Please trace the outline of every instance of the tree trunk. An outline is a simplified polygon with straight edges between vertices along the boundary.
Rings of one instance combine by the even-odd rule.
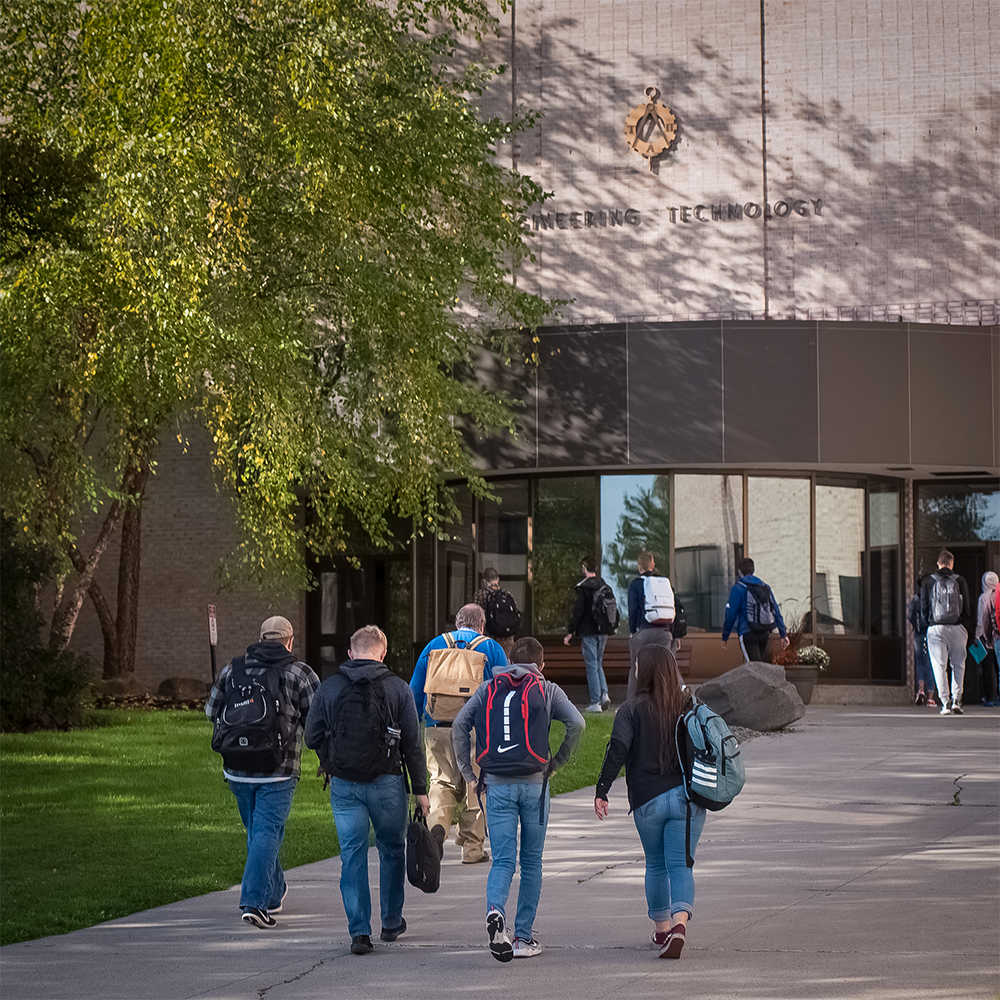
[[[118,646],[116,624],[103,594],[95,578],[91,580],[88,592],[100,623],[104,645],[103,678],[114,676],[117,672]],[[70,558],[78,572],[85,572],[85,559],[74,545],[69,551]]]
[[[137,636],[141,549],[141,527],[142,505],[151,467],[150,451],[145,449],[128,468],[123,481],[123,492],[128,493],[133,499],[126,509],[122,521],[118,584],[117,615],[117,674],[134,673]]]
[[[53,615],[50,630],[49,647],[56,650],[65,649],[71,638],[84,600],[89,590],[95,571],[116,527],[122,518],[122,504],[114,500],[102,524],[95,544],[89,555],[82,563],[78,578],[72,587],[68,587]]]

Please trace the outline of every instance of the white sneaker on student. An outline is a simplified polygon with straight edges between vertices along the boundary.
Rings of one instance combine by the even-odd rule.
[[[583,710],[587,713],[603,713],[601,702],[591,704]]]
[[[539,955],[542,950],[540,944],[532,938],[526,939],[515,937],[513,944],[513,954],[515,959],[520,958],[533,957]]]
[[[501,962],[510,962],[514,956],[513,949],[506,929],[504,915],[498,910],[493,909],[489,912],[486,919],[486,924],[489,937],[489,946],[491,953],[495,959]]]

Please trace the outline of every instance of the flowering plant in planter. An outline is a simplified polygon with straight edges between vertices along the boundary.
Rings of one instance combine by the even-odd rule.
[[[797,660],[798,665],[815,666],[821,671],[825,671],[829,667],[830,661],[830,655],[823,649],[815,645],[802,646],[798,651]]]

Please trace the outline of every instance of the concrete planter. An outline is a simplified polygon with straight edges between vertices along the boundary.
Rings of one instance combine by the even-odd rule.
[[[819,676],[820,668],[814,665],[797,665],[786,665],[784,668],[786,679],[795,686],[804,704],[808,705],[811,700],[814,686]]]

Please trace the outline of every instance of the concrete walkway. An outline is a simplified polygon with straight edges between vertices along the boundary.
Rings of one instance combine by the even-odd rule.
[[[600,825],[592,815],[592,788],[553,801],[536,935],[545,948],[542,956],[501,965],[486,950],[484,923],[486,866],[462,867],[454,844],[448,845],[441,891],[428,897],[408,887],[405,913],[410,930],[396,942],[363,957],[351,956],[339,891],[337,858],[290,871],[290,889],[278,929],[265,933],[239,922],[236,889],[172,904],[85,930],[0,948],[0,996],[11,999],[214,998],[285,1000],[368,998],[387,1000],[473,996],[515,998],[761,998],[898,998],[902,1000],[997,999],[1000,982],[1000,714],[972,706],[963,717],[941,718],[925,709],[812,708],[791,732],[758,738],[745,745],[749,784],[731,808],[709,816],[696,860],[697,911],[681,961],[658,960],[648,943],[651,927],[645,915],[642,854],[620,781],[612,791],[611,818]]]

